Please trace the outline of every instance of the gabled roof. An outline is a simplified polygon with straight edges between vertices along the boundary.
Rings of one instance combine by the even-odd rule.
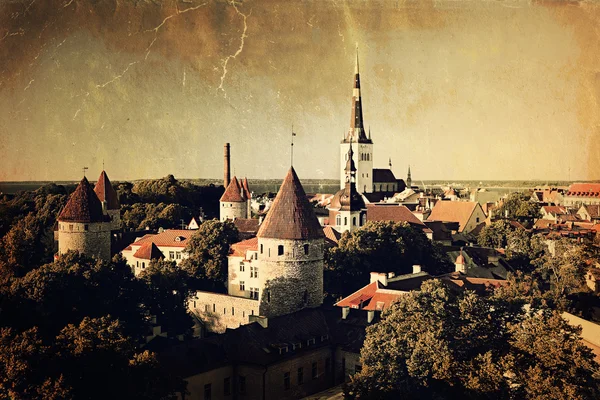
[[[236,257],[245,257],[247,251],[258,251],[258,238],[254,237],[249,239],[235,243],[235,244],[231,245],[230,255]]]
[[[336,245],[339,243],[339,239],[341,238],[341,233],[336,230],[335,230],[332,226],[328,225],[322,228],[326,239]]]
[[[390,169],[373,169],[373,183],[396,183],[396,179],[393,173]]]
[[[472,214],[479,205],[477,202],[449,201],[438,201],[433,208],[431,213],[427,219],[431,221],[436,221],[459,222],[459,232],[463,231]]]
[[[315,239],[324,237],[322,229],[312,207],[309,202],[303,188],[292,166],[286,176],[269,210],[265,219],[262,223],[256,237],[263,238],[290,239]]]
[[[246,200],[242,195],[244,190],[235,176],[234,176],[227,187],[224,193],[220,199],[220,202],[245,202]]]
[[[250,199],[252,196],[250,191],[248,181],[245,177],[242,183],[242,186],[244,190],[244,195],[246,199]]]
[[[259,227],[259,220],[251,218],[236,218],[233,222],[239,232],[246,233],[254,233],[254,234],[258,231]]]
[[[164,255],[153,242],[146,242],[137,250],[133,257],[146,260],[155,260],[159,259],[164,258]]]
[[[157,234],[148,234],[136,241],[130,244],[125,250],[132,250],[132,246],[141,246],[146,243],[153,243],[157,246],[162,247],[164,246],[169,247],[185,248],[189,238],[198,230],[183,230],[169,229]]]
[[[105,171],[103,170],[94,188],[94,191],[101,202],[106,201],[106,208],[109,210],[120,210],[120,205],[118,200],[118,196],[111,183]]]
[[[561,206],[542,206],[541,209],[545,214],[561,215],[565,214],[569,213],[568,212],[566,208]]]
[[[595,219],[600,218],[600,205],[585,205],[581,206],[584,207],[592,219]]]
[[[371,311],[381,311],[387,308],[395,301],[407,293],[405,291],[390,289],[386,289],[379,281],[375,281],[360,289],[356,292],[341,300],[337,303],[335,305],[339,307],[347,307]]]
[[[369,204],[367,207],[367,221],[384,221],[405,222],[422,227],[424,227],[424,223],[419,220],[405,205],[387,205]]]
[[[91,223],[98,222],[102,222],[107,220],[102,211],[102,205],[86,177],[84,177],[70,197],[66,205],[63,209],[58,218],[58,221],[65,222]]]

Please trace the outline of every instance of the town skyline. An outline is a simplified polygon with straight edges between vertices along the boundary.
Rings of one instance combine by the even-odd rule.
[[[349,126],[355,44],[359,46],[365,126],[372,131],[375,167],[386,167],[391,157],[394,174],[403,179],[410,164],[415,180],[592,180],[600,178],[599,145],[592,139],[598,135],[598,81],[594,73],[600,41],[591,27],[600,7],[585,2],[574,6],[514,1],[509,8],[495,3],[447,2],[392,5],[382,2],[371,6],[342,3],[304,3],[300,6],[276,3],[167,3],[163,8],[119,2],[113,11],[83,1],[22,6],[17,2],[2,6],[18,16],[2,23],[8,29],[0,34],[0,53],[7,62],[0,72],[0,118],[7,122],[0,127],[0,181],[80,180],[82,165],[99,172],[103,162],[114,180],[157,178],[171,174],[185,179],[218,178],[222,169],[222,144],[232,144],[232,170],[238,175],[256,179],[279,179],[289,166],[289,140],[294,125],[295,168],[303,179],[336,179],[339,156],[335,150]],[[268,19],[273,14],[290,18]]]

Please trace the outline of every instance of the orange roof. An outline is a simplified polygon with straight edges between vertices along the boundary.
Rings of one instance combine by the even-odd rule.
[[[220,197],[220,202],[242,202],[246,201],[242,194],[244,190],[240,184],[235,176],[230,182],[221,198]]]
[[[341,234],[336,230],[332,227],[328,225],[328,226],[323,227],[323,231],[326,238],[337,244],[339,243],[339,239],[341,238]]]
[[[150,260],[164,258],[164,255],[153,242],[146,242],[138,249],[134,255],[134,257],[141,259]]]
[[[242,186],[244,190],[244,194],[246,199],[250,199],[252,197],[250,192],[247,178],[244,178],[243,183],[242,181]]]
[[[434,221],[455,222],[459,222],[459,232],[463,231],[469,219],[475,210],[480,205],[476,202],[450,201],[437,201],[433,209],[427,220]]]
[[[566,195],[573,196],[600,196],[600,183],[575,183],[570,185],[569,189]]]
[[[66,222],[91,223],[107,221],[105,216],[104,216],[101,203],[91,186],[86,177],[84,177],[70,197],[66,205],[61,212],[57,221]]]
[[[399,290],[386,289],[378,280],[365,286],[361,289],[336,303],[336,306],[341,307],[348,307],[372,311],[378,310],[380,311],[389,307],[391,303],[395,301],[406,293]]]
[[[533,228],[536,229],[544,229],[548,228],[552,225],[556,224],[556,222],[552,220],[541,219],[541,218],[535,221]]]
[[[94,188],[94,191],[101,202],[106,201],[107,209],[112,210],[120,210],[120,205],[118,199],[118,195],[112,186],[110,181],[105,171],[102,171],[100,176]]]
[[[257,234],[258,238],[295,239],[310,239],[323,238],[324,234],[322,229],[311,205],[308,200],[303,188],[293,167],[291,167],[286,176]]]
[[[132,246],[140,246],[146,243],[153,243],[157,246],[162,247],[164,246],[169,247],[177,247],[184,248],[187,244],[188,239],[197,231],[195,230],[178,230],[175,229],[171,230],[166,230],[157,234],[147,234],[126,248],[126,250],[131,250]]]
[[[569,213],[565,210],[567,209],[561,206],[541,206],[542,210],[547,214],[561,215]]]
[[[382,221],[405,222],[421,226],[425,225],[405,206],[401,205],[387,205],[367,204],[367,221]]]
[[[249,239],[235,243],[235,244],[231,245],[230,255],[238,257],[245,257],[247,251],[251,250],[252,251],[258,251],[258,238],[254,237]]]

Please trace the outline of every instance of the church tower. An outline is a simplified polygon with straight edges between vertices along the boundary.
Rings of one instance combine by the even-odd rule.
[[[352,143],[350,143],[345,170],[346,177],[345,180],[345,187],[335,194],[329,206],[329,220],[331,225],[333,225],[338,232],[351,231],[365,224],[366,222],[366,206],[362,197],[358,192],[356,188],[356,169],[353,154]]]
[[[94,188],[94,191],[102,205],[103,213],[110,218],[111,231],[117,231],[121,229],[120,206],[118,196],[111,183],[105,171],[103,170]]]
[[[109,217],[103,213],[103,206],[86,177],[84,177],[69,199],[58,218],[58,230],[59,254],[63,254],[70,250],[77,251],[84,254],[106,260],[111,260],[111,225]]]
[[[323,266],[324,234],[295,171],[291,166],[270,209],[257,234],[258,242],[258,258],[260,269],[260,316],[273,317],[292,313],[304,308],[311,308],[321,306],[323,299]]]
[[[357,151],[353,154],[354,162],[357,167],[356,176],[356,187],[359,193],[369,193],[373,192],[373,143],[369,134],[368,138],[365,132],[363,120],[360,80],[358,54],[358,48],[357,50],[352,100],[352,105],[350,127],[340,145],[340,189],[345,188],[345,166],[348,160],[349,147],[351,142],[357,143]]]

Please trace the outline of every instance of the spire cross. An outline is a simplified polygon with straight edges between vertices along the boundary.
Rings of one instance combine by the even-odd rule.
[[[84,166],[83,169],[82,167],[84,177],[85,177],[86,171],[87,170],[90,168]]]

